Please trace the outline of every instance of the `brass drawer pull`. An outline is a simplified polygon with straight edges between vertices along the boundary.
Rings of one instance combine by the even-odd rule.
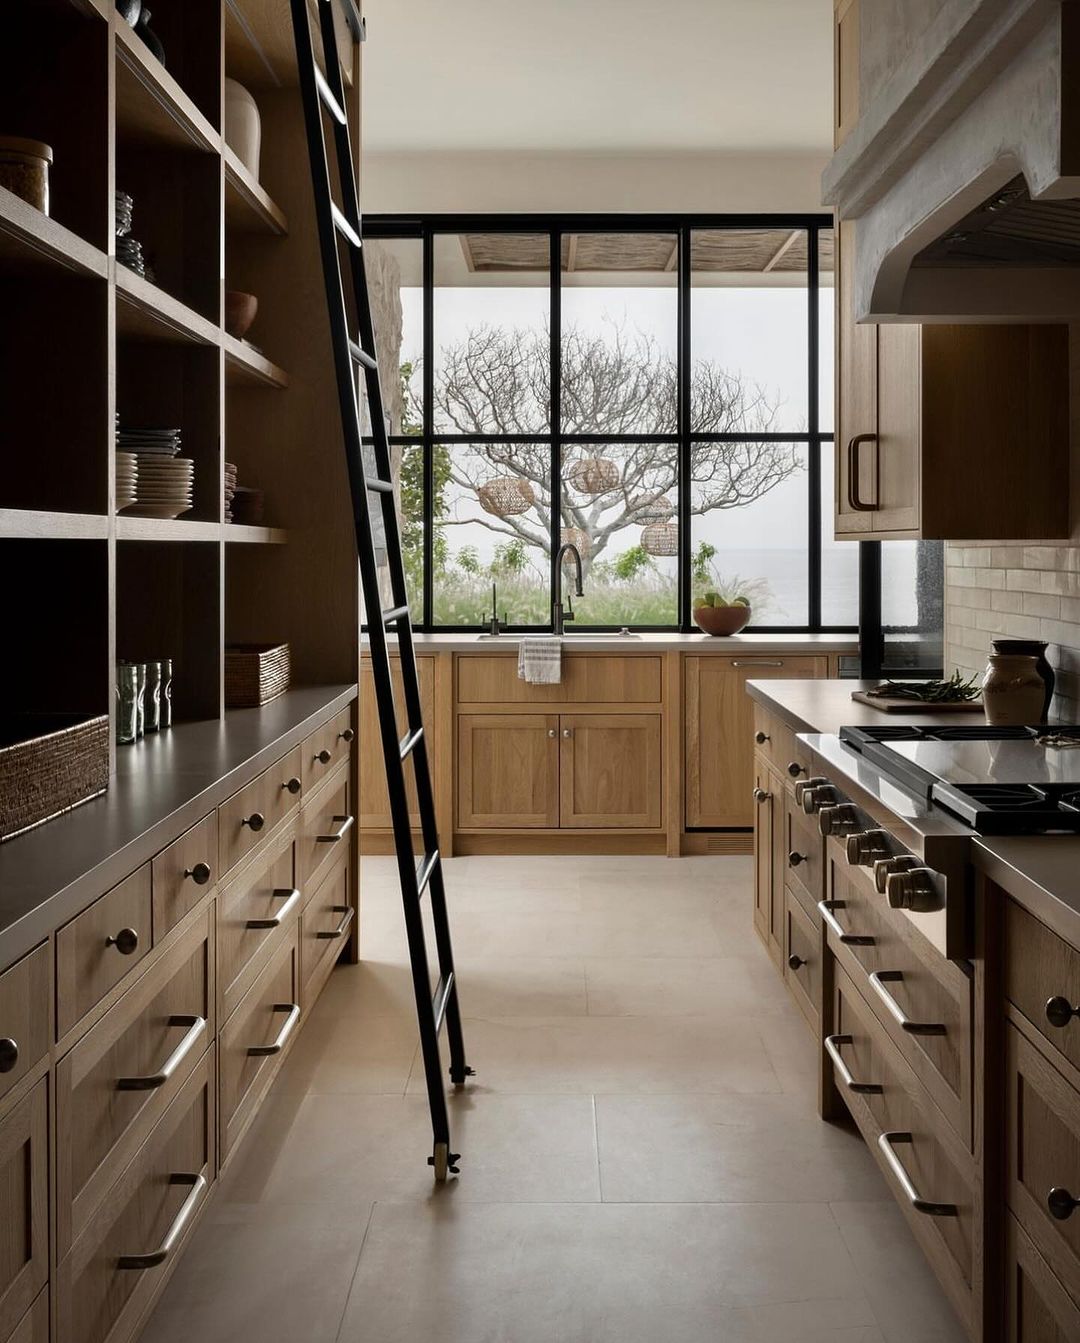
[[[295,906],[300,899],[301,893],[299,889],[282,888],[272,891],[272,899],[284,899],[285,902],[274,916],[263,918],[248,919],[245,926],[249,929],[270,929],[280,926],[288,914]]]
[[[12,1071],[16,1065],[19,1055],[18,1043],[12,1037],[0,1038],[0,1074]]]
[[[184,870],[183,875],[185,879],[190,878],[198,885],[206,885],[210,880],[212,873],[210,865],[204,862],[198,862],[193,867]]]
[[[242,818],[240,822],[241,826],[248,826],[252,831],[256,833],[262,829],[265,823],[265,818],[263,814],[258,812],[254,812],[248,817]]]
[[[313,756],[314,761],[326,765],[332,760],[332,753],[328,750],[324,748]]]
[[[353,918],[354,912],[352,906],[333,906],[331,911],[342,914],[341,921],[333,931],[319,931],[315,934],[317,939],[326,940],[334,940],[342,938],[348,929]]]
[[[872,433],[857,434],[849,440],[847,448],[848,462],[848,505],[854,511],[879,511],[881,502],[868,503],[862,500],[859,493],[859,483],[858,474],[860,445],[866,442],[878,443],[877,435]]]
[[[354,740],[355,732],[353,728],[349,727],[338,734],[339,739],[345,741],[346,743],[350,743]]]
[[[201,1174],[174,1174],[169,1177],[169,1184],[191,1184],[191,1191],[185,1200],[157,1250],[144,1254],[118,1256],[117,1268],[142,1270],[160,1265],[169,1258],[183,1232],[207,1186],[206,1178]]]
[[[302,785],[300,778],[293,776],[282,784],[282,789],[287,791],[294,796],[300,793]]]
[[[846,907],[845,902],[836,900],[820,900],[816,906],[828,928],[843,945],[872,946],[876,942],[872,935],[862,935],[845,932],[833,913],[835,909]]]
[[[845,1088],[855,1094],[883,1094],[883,1088],[881,1084],[857,1082],[846,1065],[840,1052],[841,1046],[853,1044],[853,1037],[849,1034],[834,1034],[824,1038],[823,1044]]]
[[[329,834],[316,836],[316,843],[336,843],[342,840],[354,824],[354,818],[351,814],[344,816],[335,816],[331,819],[337,823],[337,829]]]
[[[1046,1201],[1049,1212],[1055,1219],[1060,1221],[1067,1220],[1076,1208],[1080,1206],[1080,1199],[1074,1198],[1068,1189],[1061,1187],[1055,1187],[1049,1191]]]
[[[270,1056],[281,1052],[288,1038],[295,1026],[300,1016],[301,1010],[299,1005],[294,1003],[275,1004],[272,1010],[276,1013],[288,1013],[287,1017],[276,1039],[268,1045],[250,1046],[247,1051],[249,1056]]]
[[[1080,1016],[1080,1008],[1072,1006],[1068,999],[1062,996],[1054,996],[1049,999],[1045,1006],[1045,1014],[1050,1024],[1058,1028],[1065,1028],[1074,1017]]]
[[[958,1216],[958,1207],[954,1204],[940,1203],[927,1200],[919,1195],[895,1151],[895,1145],[903,1143],[910,1144],[914,1141],[911,1132],[882,1132],[878,1139],[878,1146],[912,1208],[921,1213],[933,1216]]]
[[[117,1080],[117,1089],[127,1091],[156,1089],[168,1082],[183,1060],[206,1030],[207,1026],[207,1019],[200,1015],[173,1015],[168,1022],[171,1027],[187,1026],[187,1030],[180,1042],[166,1060],[158,1072],[143,1076],[122,1077]]]
[[[887,982],[903,982],[903,973],[899,971],[876,971],[869,974],[869,983],[901,1029],[908,1033],[918,1035],[946,1035],[947,1027],[941,1023],[930,1023],[914,1021],[907,1017],[901,1006],[885,986]]]
[[[137,950],[139,943],[139,936],[137,930],[129,927],[124,927],[116,935],[106,937],[105,942],[106,946],[115,946],[119,953],[126,956],[133,954]]]

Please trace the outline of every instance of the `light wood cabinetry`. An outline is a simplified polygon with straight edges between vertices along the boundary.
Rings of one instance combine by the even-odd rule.
[[[755,759],[753,797],[755,809],[753,838],[755,899],[754,904],[754,925],[774,960],[779,964],[783,950],[783,892],[782,875],[777,872],[778,831],[782,806],[783,786],[762,756],[756,755]]]
[[[9,1343],[49,1343],[49,1310],[48,1293],[47,1289],[41,1292],[30,1309],[10,1337]]]
[[[558,715],[538,714],[476,715],[460,715],[457,724],[457,825],[459,829],[503,827],[518,828],[532,827],[557,828],[560,814],[560,747]]]
[[[834,149],[841,145],[859,119],[860,106],[859,55],[859,0],[834,0],[834,123],[833,127]]]
[[[50,1000],[52,996],[52,947],[43,943],[0,975],[0,1102],[46,1057],[50,1043],[51,1025]]]
[[[560,824],[565,827],[657,828],[661,825],[663,765],[661,757],[661,720],[659,715],[616,715],[574,714],[559,717]]]
[[[49,1197],[48,1152],[47,1082],[42,1080],[0,1120],[0,1338],[6,1337],[22,1318],[49,1277],[48,1212]]]
[[[1080,1336],[1080,1309],[1052,1273],[1014,1217],[1006,1215],[1006,1320],[1004,1337],[1007,1343],[1071,1343]]]
[[[358,819],[362,830],[389,831],[392,826],[382,753],[379,744],[381,740],[373,672],[366,658],[361,666],[359,733],[361,740],[371,744],[371,748],[361,753],[360,760]],[[434,725],[437,720],[435,700],[435,657],[419,656],[416,660],[424,725]],[[399,739],[405,736],[408,726],[398,659],[391,659],[392,680],[397,716]],[[411,822],[418,828],[419,823],[412,767],[407,763],[405,772]],[[436,761],[432,758],[434,780]]]

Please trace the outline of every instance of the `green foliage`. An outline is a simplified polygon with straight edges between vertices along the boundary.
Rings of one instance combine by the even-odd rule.
[[[640,544],[628,549],[617,556],[611,563],[611,569],[615,577],[623,583],[633,582],[642,574],[654,568],[652,559]],[[595,568],[589,578],[595,578]]]
[[[455,555],[454,562],[463,573],[472,576],[478,575],[481,569],[477,547],[467,545],[462,547]]]
[[[496,546],[489,570],[493,577],[520,575],[528,568],[529,562],[524,541],[518,537]]]
[[[705,541],[701,541],[691,556],[691,572],[692,582],[696,585],[702,585],[709,581],[711,570],[711,565],[717,553],[716,547]]]

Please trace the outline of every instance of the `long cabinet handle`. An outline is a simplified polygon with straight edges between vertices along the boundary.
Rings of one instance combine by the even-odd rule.
[[[782,667],[786,664],[783,659],[733,659],[731,665],[736,668],[764,666],[765,667]]]
[[[897,1144],[912,1144],[913,1136],[910,1132],[888,1131],[880,1134],[877,1141],[878,1146],[912,1208],[921,1213],[933,1216],[958,1216],[958,1207],[954,1204],[935,1202],[921,1198],[894,1149]]]
[[[272,891],[272,898],[277,899],[284,898],[285,902],[275,915],[269,917],[248,919],[245,926],[249,929],[270,929],[280,926],[302,896],[299,889],[282,888]]]
[[[838,900],[822,900],[818,902],[817,907],[825,923],[841,943],[846,945],[871,946],[875,944],[875,938],[870,935],[862,935],[845,932],[833,913],[835,909],[846,907],[845,902]]]
[[[142,1270],[160,1265],[169,1258],[183,1232],[207,1186],[206,1178],[201,1174],[174,1174],[169,1177],[169,1184],[191,1184],[191,1190],[157,1249],[145,1254],[118,1256],[117,1268]]]
[[[848,505],[854,511],[880,511],[880,500],[870,503],[863,501],[859,493],[858,469],[859,465],[859,450],[862,443],[869,442],[878,443],[878,435],[871,433],[864,433],[853,436],[847,444],[848,464]]]
[[[869,983],[894,1020],[905,1032],[915,1035],[943,1035],[948,1032],[944,1023],[919,1022],[908,1018],[903,1009],[886,987],[888,982],[903,982],[903,973],[899,971],[876,971],[869,974]]]
[[[287,1018],[275,1040],[271,1044],[248,1047],[247,1052],[249,1056],[268,1056],[280,1053],[300,1017],[301,1009],[297,1003],[286,1003],[284,1004],[275,1004],[272,1010],[276,1013],[288,1013]]]
[[[825,1037],[823,1041],[824,1047],[835,1067],[845,1088],[853,1093],[862,1094],[882,1094],[884,1089],[881,1084],[857,1082],[848,1068],[840,1052],[841,1046],[853,1044],[853,1037],[849,1034],[834,1034]]]
[[[350,906],[333,906],[332,912],[340,913],[342,917],[337,927],[331,931],[319,931],[315,934],[317,939],[326,940],[334,940],[342,938],[348,929],[354,916],[354,909]]]
[[[169,1020],[169,1027],[187,1026],[185,1034],[157,1072],[150,1075],[122,1077],[117,1080],[117,1089],[122,1091],[153,1090],[166,1084],[206,1030],[208,1020],[200,1015],[172,1015]]]
[[[335,816],[331,819],[338,824],[334,833],[316,835],[316,843],[336,843],[341,841],[354,824],[354,818],[351,814],[344,816]]]

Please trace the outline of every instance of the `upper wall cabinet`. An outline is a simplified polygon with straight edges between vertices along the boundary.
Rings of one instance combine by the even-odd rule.
[[[859,0],[834,0],[834,148],[839,148],[858,119],[859,111]]]
[[[851,292],[858,226],[849,221],[840,224],[837,276],[837,338],[836,533],[839,538],[869,540],[896,539],[1064,538],[1069,532],[1067,488],[1069,453],[1069,339],[1067,327],[1054,325],[876,325],[856,322]]]

